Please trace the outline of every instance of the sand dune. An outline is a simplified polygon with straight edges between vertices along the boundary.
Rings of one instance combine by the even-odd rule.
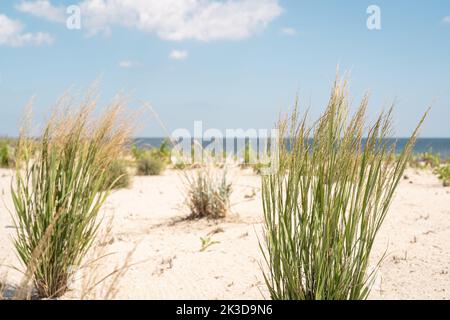
[[[178,171],[167,170],[164,175],[156,177],[135,177],[132,188],[117,191],[112,194],[103,210],[106,217],[114,217],[110,237],[102,244],[105,250],[114,254],[102,260],[98,273],[103,274],[120,265],[130,251],[134,250],[128,272],[123,276],[118,286],[116,298],[123,299],[262,299],[267,296],[260,268],[262,258],[258,245],[258,239],[261,235],[262,212],[260,190],[260,178],[248,170],[232,169],[231,173],[234,183],[232,199],[232,213],[223,221],[188,221],[181,219],[189,213],[183,207],[182,185]],[[376,242],[372,257],[374,262],[387,250],[387,254],[370,297],[374,299],[450,299],[450,188],[443,188],[437,178],[427,171],[407,170],[408,179],[402,180],[392,206]],[[17,283],[21,274],[4,265],[20,266],[10,241],[14,231],[8,209],[12,207],[9,190],[10,186],[11,170],[0,170],[0,190],[2,200],[0,204],[0,258],[3,262],[0,273],[7,276],[8,282]],[[77,289],[81,283],[81,271],[66,298],[78,298]],[[217,242],[200,253],[202,236]]]

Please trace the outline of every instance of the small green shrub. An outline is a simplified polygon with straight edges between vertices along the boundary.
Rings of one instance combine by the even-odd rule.
[[[449,187],[450,185],[450,164],[448,164],[446,165],[441,167],[437,169],[436,169],[435,173],[437,174],[439,179],[442,180],[443,184],[445,187]]]
[[[131,184],[131,177],[126,160],[114,160],[111,164],[106,173],[106,178],[105,189],[112,187],[112,189],[117,189],[128,188]]]
[[[184,170],[192,167],[193,166],[192,161],[193,160],[186,157],[185,157],[181,151],[175,148],[171,150],[170,162],[173,169],[180,170]]]
[[[211,237],[204,237],[206,238],[200,237],[201,245],[200,252],[203,252],[211,246],[215,244],[221,243],[218,241],[213,240]]]
[[[143,148],[139,148],[134,145],[131,150],[133,156],[136,162],[137,166],[137,175],[158,175],[162,173],[165,169],[167,165],[171,162],[171,157],[170,140],[166,139],[161,143],[160,148],[153,148],[149,149]]]
[[[161,158],[153,156],[152,155],[147,153],[139,159],[137,161],[137,174],[143,176],[160,175],[164,170],[166,166],[165,162]]]
[[[213,171],[206,168],[202,168],[190,173],[185,174],[185,187],[187,191],[187,196],[186,203],[190,210],[190,214],[189,218],[193,219],[208,218],[213,219],[224,218],[228,212],[230,205],[230,197],[232,190],[232,184],[227,181],[226,171],[224,169],[221,177],[214,173]]]
[[[132,146],[131,151],[132,154],[135,159],[138,160],[148,155],[162,159],[165,162],[170,162],[171,152],[172,151],[170,147],[170,140],[166,137],[158,148],[154,147],[151,148],[147,147],[139,147],[135,145]]]
[[[169,163],[170,161],[171,153],[171,149],[170,147],[171,143],[169,139],[167,138],[165,139],[164,139],[160,146],[158,150],[158,156],[163,159],[164,159],[165,162]]]
[[[410,167],[418,169],[433,169],[439,167],[441,163],[441,158],[439,154],[434,154],[430,149],[430,151],[423,153],[415,154],[411,156],[409,163]]]
[[[4,298],[5,285],[3,283],[1,279],[0,282],[0,300],[3,300]]]
[[[270,164],[266,164],[258,162],[259,163],[257,163],[253,165],[252,166],[253,172],[259,175],[262,174],[263,169],[266,168],[270,167]]]
[[[146,149],[142,148],[137,147],[139,146],[133,145],[131,148],[131,153],[134,159],[137,160],[141,158],[145,155],[146,151]]]
[[[0,167],[3,168],[10,168],[14,166],[15,164],[14,153],[14,149],[11,144],[10,141],[6,140],[1,140],[0,143]]]

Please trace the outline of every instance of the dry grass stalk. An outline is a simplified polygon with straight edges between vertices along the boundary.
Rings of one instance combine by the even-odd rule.
[[[107,248],[113,238],[112,233],[112,220],[111,218],[103,233],[93,247],[90,254],[86,259],[87,262],[81,267],[82,274],[81,279],[80,300],[90,300],[95,299],[108,300],[115,299],[117,296],[120,283],[126,273],[135,263],[130,263],[138,245],[135,245],[133,249],[129,251],[121,264],[117,265],[111,270],[105,272],[102,268],[102,261],[105,261],[114,254],[113,253],[109,253]]]

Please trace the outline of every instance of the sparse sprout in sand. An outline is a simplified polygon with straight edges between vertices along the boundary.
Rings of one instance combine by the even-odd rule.
[[[118,293],[119,287],[125,275],[132,266],[136,264],[131,261],[135,252],[137,245],[122,258],[119,264],[114,265],[110,259],[120,252],[111,252],[109,247],[114,241],[113,232],[112,234],[113,218],[102,225],[102,229],[99,233],[96,240],[91,249],[85,258],[85,260],[80,268],[80,278],[78,292],[75,292],[75,297],[81,300],[108,300],[115,299]]]
[[[164,160],[168,163],[170,162],[171,152],[171,143],[170,139],[166,138],[165,138],[158,149],[158,155]]]
[[[146,150],[143,148],[138,147],[137,145],[133,144],[130,150],[132,157],[136,160],[140,159],[145,153]]]
[[[208,237],[202,238],[202,237],[200,238],[201,242],[201,247],[200,252],[204,252],[206,249],[215,244],[221,243],[218,241],[212,240],[212,238]]]
[[[18,144],[18,154],[23,165],[17,168],[11,190],[15,211],[13,216],[17,232],[14,243],[18,256],[25,267],[39,296],[43,298],[54,298],[63,295],[68,288],[69,283],[95,238],[99,223],[97,217],[100,209],[110,193],[112,185],[105,187],[108,171],[113,163],[124,152],[124,146],[129,140],[131,125],[123,112],[124,100],[117,97],[99,116],[96,109],[96,102],[92,95],[88,95],[79,105],[74,105],[72,98],[66,95],[60,101],[34,144],[35,152],[30,152],[31,136],[23,129]]]
[[[280,141],[280,166],[278,172],[262,177],[262,191],[265,231],[264,240],[260,244],[268,267],[264,273],[265,281],[272,299],[308,300],[313,299],[366,299],[371,289],[375,272],[370,272],[369,257],[376,236],[387,213],[397,186],[402,177],[417,134],[416,130],[398,158],[390,157],[396,151],[386,138],[390,135],[391,123],[391,112],[382,113],[375,123],[366,128],[365,116],[368,98],[364,98],[355,114],[350,118],[346,82],[336,79],[328,105],[320,119],[311,126],[307,125],[306,116],[300,119],[296,105],[292,115],[281,120],[278,126]],[[289,138],[290,152],[286,148],[283,137]],[[367,138],[363,144],[363,137]]]
[[[215,219],[224,218],[228,213],[230,205],[230,197],[232,190],[232,184],[227,181],[227,174],[225,169],[220,170],[218,169],[204,167],[185,174],[184,177],[186,193],[186,203],[190,211],[190,219],[208,218]]]

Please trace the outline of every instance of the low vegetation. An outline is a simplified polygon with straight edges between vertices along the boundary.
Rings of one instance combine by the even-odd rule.
[[[108,188],[117,189],[127,188],[130,187],[132,180],[127,161],[123,159],[119,159],[113,161],[109,167],[106,172],[106,177],[105,182],[104,189],[108,190]]]
[[[442,182],[444,187],[450,187],[450,164],[446,164],[436,169],[435,171],[438,176],[438,177]]]
[[[160,158],[156,156],[154,156],[150,153],[146,153],[138,159],[137,160],[137,174],[142,176],[146,176],[159,175],[165,170],[166,164],[163,159]]]
[[[430,149],[430,151],[422,153],[415,154],[410,157],[409,166],[415,169],[425,169],[432,170],[435,175],[442,181],[444,187],[450,187],[450,164],[449,159],[445,160],[440,154],[433,153]]]
[[[412,155],[409,161],[409,166],[413,168],[420,169],[433,169],[438,168],[441,164],[441,156],[438,154],[433,153],[430,149],[430,151],[422,153],[419,153]]]
[[[211,219],[215,219],[224,218],[228,213],[230,205],[230,197],[232,190],[232,184],[227,181],[227,177],[226,170],[219,170],[208,168],[200,168],[184,175],[186,194],[186,203],[190,211],[190,215],[189,218],[194,219],[206,218]],[[217,172],[221,171],[221,175]]]
[[[165,139],[162,143],[159,148],[153,148],[149,149],[143,148],[138,148],[137,146],[133,146],[132,150],[132,154],[136,162],[137,175],[147,176],[152,175],[159,175],[165,170],[167,166],[170,162],[171,151],[169,145],[169,140]]]
[[[0,168],[10,168],[14,166],[15,162],[15,157],[14,153],[15,151],[14,147],[14,143],[12,140],[8,139],[0,139]]]

